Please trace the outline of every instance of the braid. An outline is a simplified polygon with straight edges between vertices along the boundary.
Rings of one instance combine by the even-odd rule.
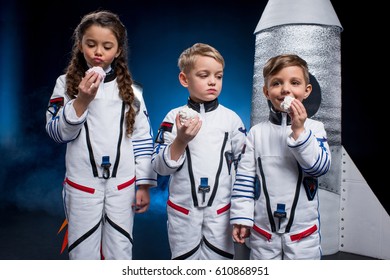
[[[133,105],[135,100],[134,92],[132,87],[133,81],[127,66],[126,62],[119,58],[117,58],[115,70],[117,75],[117,81],[119,90],[119,94],[125,104],[128,105],[129,109],[126,114],[126,133],[128,136],[132,134],[135,120],[136,113],[136,109]]]
[[[66,84],[67,95],[72,99],[75,99],[78,93],[78,86],[80,83],[85,74],[85,72],[87,68],[85,61],[81,52],[80,52],[77,47],[77,50],[73,49],[73,54],[70,62],[66,70],[67,77]]]

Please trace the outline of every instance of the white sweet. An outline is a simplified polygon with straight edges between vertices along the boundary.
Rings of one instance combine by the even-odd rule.
[[[106,76],[106,74],[102,67],[98,66],[95,66],[87,70],[87,73],[89,73],[93,71],[94,72],[98,73],[101,79],[101,81],[105,81],[104,80]]]
[[[179,112],[180,121],[182,125],[189,119],[195,118],[198,114],[196,111],[191,108],[187,106],[184,106]]]
[[[281,104],[281,107],[283,111],[288,112],[290,111],[290,107],[292,102],[295,98],[291,96],[286,96]]]

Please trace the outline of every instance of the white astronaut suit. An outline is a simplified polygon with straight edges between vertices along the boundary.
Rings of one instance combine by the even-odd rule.
[[[63,186],[63,198],[66,217],[68,224],[68,250],[70,259],[132,259],[134,209],[131,208],[134,202],[136,186],[142,184],[157,185],[157,175],[151,167],[151,158],[153,150],[153,135],[144,101],[142,95],[142,89],[134,83],[133,87],[136,99],[136,105],[139,110],[135,119],[134,131],[130,138],[125,135],[125,114],[128,109],[119,97],[117,83],[114,74],[106,77],[105,81],[101,83],[95,98],[90,104],[87,111],[78,118],[72,105],[74,100],[70,100],[66,93],[65,75],[59,76],[49,103],[46,115],[46,131],[51,138],[58,143],[67,143],[66,156],[66,174]]]
[[[292,133],[289,116],[283,112],[276,112],[271,109],[269,120],[255,125],[248,133],[245,150],[240,160],[232,193],[231,224],[240,224],[252,227],[250,237],[246,241],[250,251],[250,259],[321,259],[320,234],[320,221],[318,193],[318,177],[325,174],[329,170],[331,162],[331,155],[324,126],[321,122],[307,118],[305,125],[305,130],[296,141],[289,135]]]
[[[239,158],[245,140],[246,130],[239,116],[234,112],[218,103],[218,98],[213,101],[200,104],[189,99],[187,106],[198,112],[202,121],[202,126],[199,132],[193,140],[189,142],[185,152],[176,162],[170,158],[170,146],[176,135],[175,117],[183,106],[171,110],[163,120],[155,140],[155,150],[152,162],[154,170],[161,175],[170,175],[169,186],[169,195],[167,204],[168,222],[168,235],[172,259],[233,259],[234,251],[229,221],[230,199],[234,179],[236,162]]]

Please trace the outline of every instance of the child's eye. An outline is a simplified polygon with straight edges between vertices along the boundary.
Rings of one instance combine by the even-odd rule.
[[[292,81],[292,84],[295,85],[300,85],[300,82],[298,81]]]
[[[109,44],[105,44],[107,45],[103,45],[103,46],[105,50],[109,50],[113,48],[113,45]]]

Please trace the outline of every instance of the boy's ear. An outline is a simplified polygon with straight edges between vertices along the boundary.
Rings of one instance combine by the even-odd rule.
[[[310,84],[309,83],[306,87],[305,93],[304,95],[304,99],[306,99],[311,94],[312,90],[312,85]]]
[[[179,78],[178,76],[180,82],[183,87],[188,87],[188,81],[186,76],[184,72],[181,71],[179,74]]]
[[[268,88],[265,86],[263,86],[263,92],[266,98],[269,99]]]

